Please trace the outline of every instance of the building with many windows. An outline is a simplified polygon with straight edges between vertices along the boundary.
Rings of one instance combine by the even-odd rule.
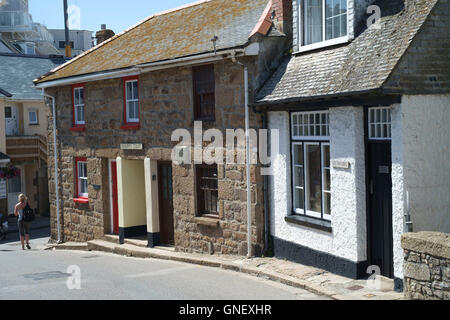
[[[56,100],[56,128],[49,126],[50,133],[57,129],[57,145],[50,144],[49,149],[57,148],[59,185],[56,184],[54,158],[49,154],[49,182],[53,238],[58,239],[57,216],[61,218],[61,241],[86,241],[116,234],[122,244],[129,238],[146,237],[149,246],[168,244],[181,251],[238,254],[247,254],[247,187],[245,181],[245,163],[221,164],[189,161],[183,164],[173,161],[172,153],[178,142],[171,139],[176,129],[187,129],[193,139],[195,123],[200,123],[201,136],[208,129],[216,129],[225,136],[227,129],[245,129],[245,81],[243,65],[247,66],[249,74],[249,97],[252,102],[256,91],[274,71],[289,48],[291,14],[281,1],[255,0],[214,0],[199,2],[154,15],[126,31],[111,38],[38,79],[34,82]],[[251,170],[252,250],[259,256],[266,249],[264,239],[264,191],[259,165],[253,165]],[[258,128],[262,126],[261,116],[253,113],[250,118],[251,127]],[[61,197],[61,211],[57,212],[56,187]],[[184,151],[191,150],[192,140]]]
[[[450,232],[450,176],[449,159],[450,81],[449,47],[442,44],[450,41],[450,4],[448,0],[341,0],[294,0],[293,54],[283,62],[273,76],[257,94],[258,109],[268,114],[269,128],[280,131],[280,150],[274,162],[274,174],[270,180],[270,225],[275,255],[356,278],[375,272],[396,279],[396,289],[402,289],[403,269],[403,253],[400,242],[402,234],[408,230]],[[379,18],[372,15],[381,12]]]
[[[9,215],[13,214],[18,195],[24,192],[28,197],[30,206],[34,209],[37,214],[48,215],[49,211],[47,171],[47,145],[48,109],[45,105],[42,91],[35,88],[32,80],[38,76],[49,71],[65,61],[60,58],[53,59],[33,56],[0,53],[0,153],[6,154],[7,158],[0,159],[0,165],[3,161],[3,167],[9,165],[18,170],[18,174],[8,179],[0,179],[0,213]],[[9,160],[6,164],[4,160]]]

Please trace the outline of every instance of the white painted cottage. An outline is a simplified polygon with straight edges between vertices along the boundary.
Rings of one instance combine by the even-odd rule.
[[[411,227],[415,231],[438,231],[450,233],[450,58],[450,0],[294,0],[294,37],[293,52],[259,92],[256,108],[267,113],[269,129],[280,130],[280,147],[273,164],[274,173],[269,182],[270,208],[270,228],[276,256],[311,265],[354,278],[365,277],[369,266],[378,266],[382,275],[396,279],[396,290],[403,290],[403,254],[400,244],[401,235]],[[404,216],[410,211],[410,219]]]

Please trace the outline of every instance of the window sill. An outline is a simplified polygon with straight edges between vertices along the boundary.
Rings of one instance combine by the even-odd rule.
[[[194,122],[196,121],[203,122],[207,124],[214,124],[216,123],[216,119],[214,118],[196,118],[195,117]]]
[[[352,38],[351,36],[344,36],[339,38],[338,38],[320,42],[308,45],[302,46],[296,51],[292,54],[297,54],[305,52],[323,48],[346,43],[351,42]]]
[[[295,224],[311,228],[316,229],[327,232],[332,233],[332,229],[331,222],[323,220],[320,220],[304,216],[301,216],[296,214],[294,215],[285,217],[285,221],[289,223]]]
[[[120,127],[121,130],[136,130],[140,129],[140,124],[138,123],[134,124],[125,124]]]
[[[86,130],[85,125],[75,125],[77,126],[72,126],[74,127],[70,128],[70,131],[75,132],[84,132]]]
[[[213,217],[207,217],[203,216],[201,217],[197,217],[193,220],[196,224],[210,227],[219,227],[220,223],[219,218]]]
[[[39,126],[39,123],[29,123],[29,126]]]
[[[83,204],[87,204],[89,203],[89,199],[87,198],[75,198],[73,201],[76,203]]]

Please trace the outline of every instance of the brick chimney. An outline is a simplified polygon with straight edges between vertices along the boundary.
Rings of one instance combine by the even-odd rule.
[[[281,31],[290,37],[292,36],[293,22],[293,0],[272,0],[272,14],[274,15],[273,22],[277,29]]]
[[[97,45],[109,39],[115,35],[115,34],[111,29],[107,29],[106,26],[106,24],[102,24],[101,26],[101,30],[97,31],[96,33]]]

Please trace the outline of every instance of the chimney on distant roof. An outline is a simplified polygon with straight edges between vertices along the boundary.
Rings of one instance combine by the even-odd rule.
[[[101,30],[97,31],[96,33],[97,45],[109,39],[115,35],[115,34],[111,29],[107,29],[106,26],[106,24],[102,24],[101,26]]]

